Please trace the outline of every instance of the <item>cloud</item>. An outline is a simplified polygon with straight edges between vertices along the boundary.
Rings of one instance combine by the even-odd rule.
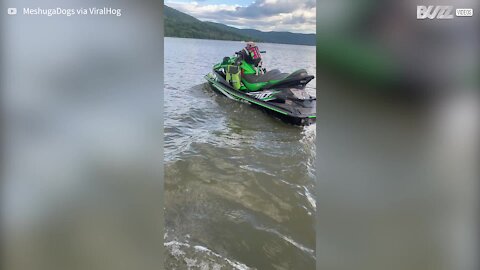
[[[286,31],[308,33],[314,33],[316,26],[316,0],[299,0],[295,1],[289,0],[256,0],[247,6],[223,4],[208,4],[204,2],[184,2],[166,1],[167,5],[193,16],[201,20],[217,22],[240,28],[251,28],[263,31]]]

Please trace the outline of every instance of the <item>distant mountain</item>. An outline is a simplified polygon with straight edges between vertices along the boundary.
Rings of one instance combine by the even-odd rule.
[[[232,40],[247,41],[249,40],[273,43],[308,45],[316,46],[316,34],[306,34],[286,32],[277,32],[273,31],[269,32],[265,32],[253,29],[241,29],[218,23],[201,21],[191,16],[170,7],[164,5],[165,27],[165,36],[170,37],[179,37],[205,39]]]
[[[229,40],[236,40],[240,41],[251,40],[259,41],[259,40],[244,34],[240,34],[224,29],[215,26],[205,22],[203,22],[191,16],[164,5],[164,10],[165,36],[170,37],[178,37],[189,38],[206,39]]]
[[[207,24],[239,34],[249,36],[262,41],[272,43],[292,44],[305,45],[309,45],[316,46],[316,34],[306,34],[287,32],[277,32],[275,31],[265,32],[253,29],[241,29],[233,27],[228,26],[223,24],[211,22],[206,22]]]

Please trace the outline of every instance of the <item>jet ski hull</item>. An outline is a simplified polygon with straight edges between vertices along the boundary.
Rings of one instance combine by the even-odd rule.
[[[234,89],[228,84],[223,76],[217,72],[214,71],[204,76],[213,89],[231,99],[251,104],[252,106],[262,110],[271,115],[285,122],[295,125],[303,126],[312,124],[316,122],[316,98],[312,97],[308,95],[304,96],[298,95],[297,92],[303,91],[304,86],[299,88],[287,87],[270,88],[259,91],[247,92]]]

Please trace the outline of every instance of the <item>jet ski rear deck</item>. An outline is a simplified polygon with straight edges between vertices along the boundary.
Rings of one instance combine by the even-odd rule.
[[[296,125],[310,125],[316,121],[316,98],[306,94],[303,89],[308,82],[313,79],[313,76],[307,75],[305,70],[300,70],[284,77],[284,79],[270,85],[261,90],[246,92],[241,90],[237,90],[231,87],[229,83],[225,80],[225,75],[222,71],[214,70],[213,72],[206,75],[205,78],[215,90],[232,99],[246,102],[288,123]],[[296,78],[300,73],[303,77]]]

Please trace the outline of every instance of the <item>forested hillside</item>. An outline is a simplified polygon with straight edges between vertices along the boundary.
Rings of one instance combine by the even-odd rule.
[[[181,37],[186,38],[209,39],[243,41],[254,41],[274,43],[289,44],[307,45],[316,46],[316,34],[306,34],[287,32],[277,32],[275,31],[265,32],[253,29],[241,29],[218,23],[201,21],[191,16],[170,7],[164,5],[165,25],[165,36],[170,37]]]
[[[222,29],[208,23],[199,20],[191,16],[176,10],[167,6],[164,6],[165,24],[165,36],[170,37],[175,37],[192,38],[203,39],[234,40],[243,41],[252,40],[259,41],[259,39],[254,39],[248,36],[230,31],[226,29]]]

